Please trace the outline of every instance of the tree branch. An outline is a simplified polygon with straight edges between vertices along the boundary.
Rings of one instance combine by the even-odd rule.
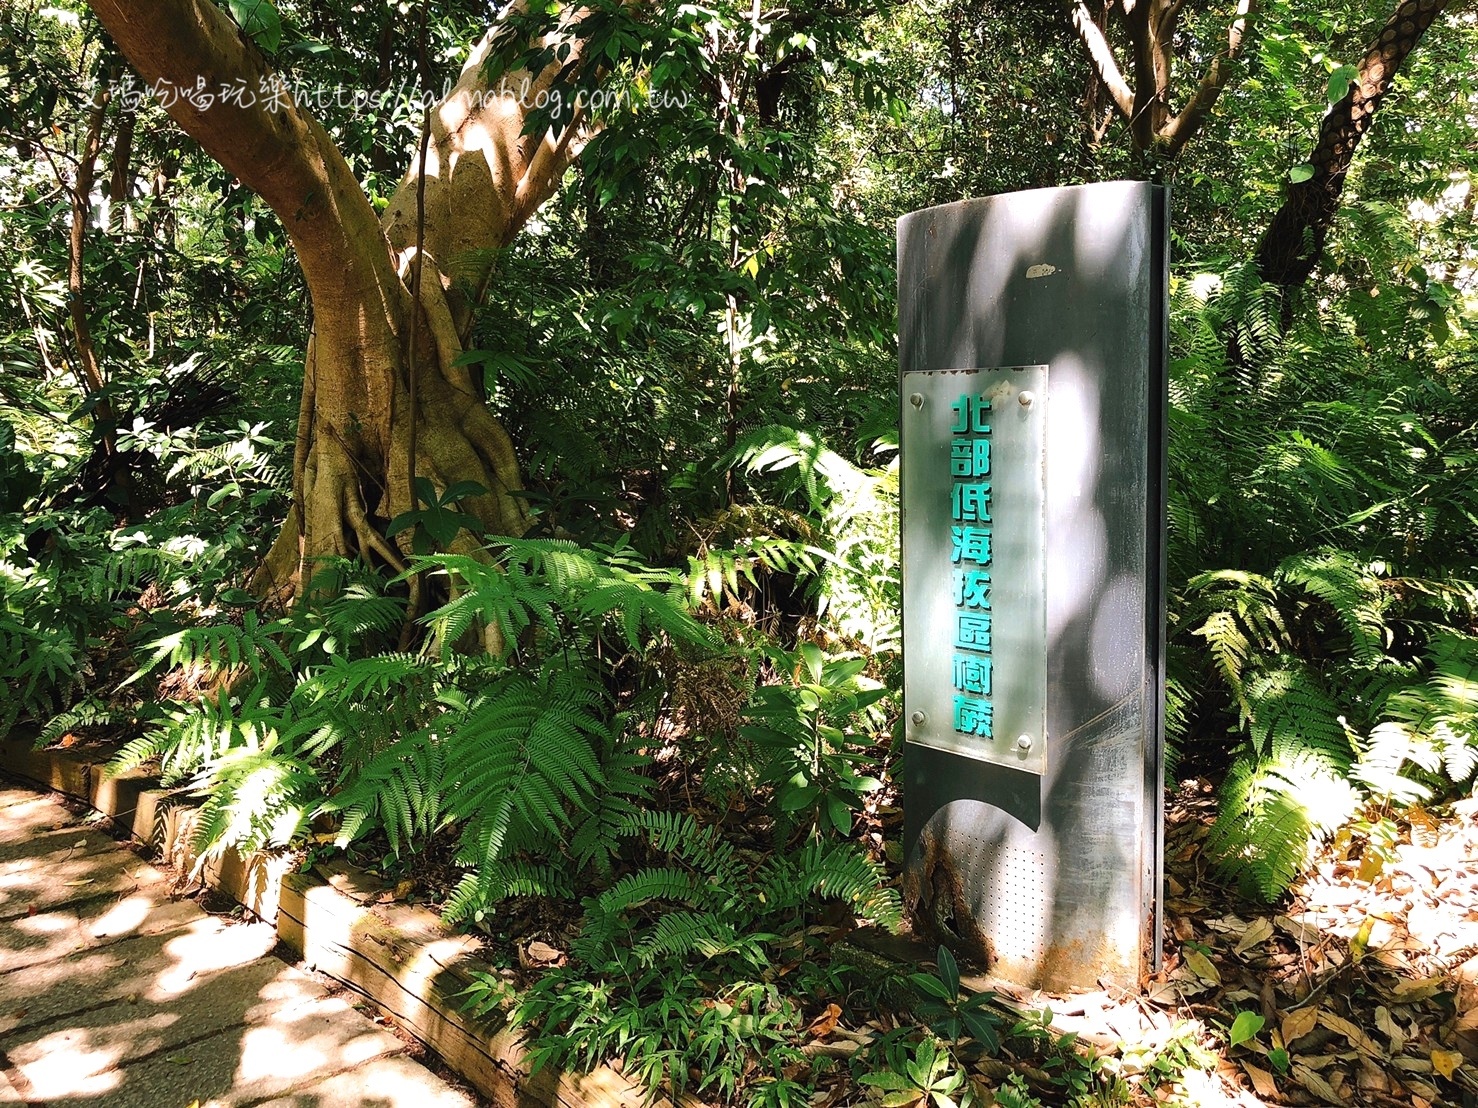
[[[207,0],[88,0],[91,8],[139,75],[158,92],[166,111],[208,154],[263,198],[285,224],[314,293],[345,282],[345,243],[381,236],[378,219],[334,142],[318,122],[292,102],[284,85],[226,14]],[[241,90],[240,97],[222,98],[225,89]],[[183,95],[196,88],[214,99]],[[387,252],[383,275],[393,275]]]
[[[1327,235],[1338,211],[1342,188],[1358,144],[1368,130],[1399,69],[1429,27],[1448,5],[1449,0],[1402,0],[1363,56],[1357,77],[1343,98],[1324,115],[1315,147],[1306,165],[1314,172],[1305,180],[1288,184],[1284,202],[1271,221],[1258,246],[1255,258],[1263,281],[1288,287],[1300,285],[1308,279],[1320,260]]]
[[[1257,12],[1256,0],[1239,0],[1235,16],[1228,30],[1227,48],[1211,61],[1195,92],[1180,113],[1170,118],[1162,128],[1159,137],[1166,155],[1174,158],[1205,122],[1231,74],[1231,63],[1239,56],[1247,31],[1255,20]]]
[[[1101,29],[1094,20],[1084,0],[1076,0],[1072,16],[1074,26],[1100,78],[1109,92],[1115,107],[1126,120],[1132,118],[1134,107],[1134,95],[1122,74],[1111,47]]]

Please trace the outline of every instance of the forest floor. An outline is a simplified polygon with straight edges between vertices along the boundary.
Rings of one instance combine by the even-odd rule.
[[[1478,1104],[1478,800],[1468,799],[1435,811],[1407,810],[1395,821],[1396,837],[1382,844],[1352,833],[1338,836],[1279,907],[1258,909],[1215,884],[1204,871],[1202,842],[1217,814],[1212,786],[1201,780],[1185,784],[1171,797],[1167,817],[1167,927],[1165,964],[1145,997],[1079,996],[1052,1008],[1056,1022],[1128,1059],[1151,1056],[1186,1020],[1199,1022],[1204,1043],[1219,1052],[1214,1084],[1183,1090],[1192,1103],[1371,1105],[1413,1107]],[[1050,998],[1020,997],[1024,1001],[1053,1005]]]

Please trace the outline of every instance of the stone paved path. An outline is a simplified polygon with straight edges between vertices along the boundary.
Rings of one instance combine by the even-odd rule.
[[[170,874],[154,868],[102,831],[70,813],[54,798],[0,782],[0,1106],[29,1104],[58,1108],[249,1108],[470,1108],[473,1101],[406,1056],[404,1043],[351,1007],[352,994],[339,995],[270,954],[277,938],[271,925],[240,923],[207,914],[193,902],[169,899]]]

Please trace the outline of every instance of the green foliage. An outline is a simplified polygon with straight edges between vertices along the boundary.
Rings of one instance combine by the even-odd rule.
[[[392,853],[420,849],[442,831],[456,831],[456,861],[465,873],[443,907],[449,920],[480,922],[497,902],[511,896],[571,896],[575,873],[609,871],[618,829],[650,787],[639,771],[646,762],[610,701],[611,660],[661,644],[699,650],[712,648],[713,637],[683,609],[679,575],[649,570],[626,550],[586,551],[569,542],[507,540],[486,561],[458,554],[419,557],[416,570],[444,576],[452,599],[420,620],[435,633],[421,654],[384,649],[404,622],[404,602],[379,591],[351,566],[326,566],[314,588],[333,588],[334,601],[265,622],[249,609],[238,622],[181,628],[150,643],[135,681],[161,664],[220,684],[219,694],[167,709],[159,727],[123,748],[115,769],[156,760],[167,782],[188,779],[208,801],[197,838],[209,852],[286,844],[313,818],[336,821],[340,848],[383,833]],[[464,656],[449,647],[480,622],[508,636],[500,654]]]
[[[777,851],[760,861],[742,854],[717,831],[686,814],[641,810],[621,821],[616,836],[639,841],[647,851],[646,863],[588,900],[570,965],[547,971],[516,1002],[514,1018],[534,1032],[531,1059],[536,1066],[592,1066],[609,1057],[623,1058],[626,1072],[653,1089],[664,1083],[678,1092],[688,1087],[690,1069],[700,1074],[692,1090],[733,1100],[740,1078],[756,1066],[764,1079],[747,1091],[752,1101],[785,1098],[801,1092],[786,1085],[785,1067],[802,1058],[797,1037],[803,1023],[799,995],[825,979],[827,958],[806,924],[823,901],[838,902],[853,915],[895,930],[902,920],[897,892],[885,886],[880,868],[848,844],[829,844],[813,839],[796,852]],[[773,966],[799,948],[799,979],[782,988],[775,983]]]
[[[802,496],[821,533],[831,536],[834,547],[826,555],[815,583],[818,615],[830,614],[842,633],[866,645],[872,651],[897,651],[899,641],[900,580],[896,562],[896,536],[899,524],[897,464],[880,469],[862,469],[825,447],[819,436],[792,428],[773,426],[753,430],[736,445],[733,459],[751,473],[789,480],[793,491]]]
[[[919,973],[910,974],[909,980],[925,998],[915,1008],[915,1012],[935,1034],[948,1041],[957,1040],[967,1035],[992,1055],[999,1051],[1001,1018],[990,1008],[996,997],[989,991],[962,994],[957,963],[948,948],[941,945],[937,953],[938,975]]]
[[[1387,305],[1375,312],[1354,296],[1349,316],[1332,306],[1325,317],[1285,330],[1266,291],[1239,269],[1220,277],[1178,285],[1172,431],[1170,721],[1178,743],[1205,751],[1220,727],[1234,735],[1221,795],[1221,813],[1206,843],[1213,860],[1250,895],[1270,899],[1280,895],[1323,841],[1367,804],[1422,802],[1470,781],[1475,767],[1461,701],[1463,676],[1474,664],[1473,641],[1460,630],[1473,618],[1474,592],[1463,580],[1474,564],[1471,495],[1452,475],[1471,472],[1470,432],[1451,421],[1464,397],[1432,382],[1419,385],[1409,357],[1381,357],[1362,336],[1379,336],[1381,343],[1432,343],[1429,332],[1394,338],[1399,321]],[[1341,366],[1362,365],[1361,395],[1351,397]],[[1229,367],[1223,343],[1230,334],[1243,363]],[[1441,358],[1430,346],[1414,357],[1430,363]]]
[[[975,1102],[966,1071],[958,1065],[948,1048],[933,1036],[925,1036],[915,1045],[912,1057],[903,1057],[899,1069],[890,1068],[863,1075],[858,1079],[860,1084],[881,1090],[880,1108],[897,1108],[925,1101],[937,1108],[958,1108]]]
[[[861,771],[875,760],[874,744],[858,733],[868,714],[889,690],[864,676],[867,658],[824,654],[818,646],[805,642],[796,653],[769,651],[771,664],[790,680],[758,687],[737,733],[755,749],[759,783],[776,787],[776,805],[786,826],[799,823],[846,835],[852,831],[854,814],[867,794],[882,787],[879,779]]]

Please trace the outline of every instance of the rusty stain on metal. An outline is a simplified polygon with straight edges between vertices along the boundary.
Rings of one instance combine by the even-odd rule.
[[[905,901],[917,922],[923,923],[931,932],[931,936],[979,963],[983,969],[989,970],[996,961],[994,944],[975,918],[966,893],[966,885],[947,850],[932,831],[926,827],[920,839],[922,858],[920,864],[905,871],[904,880]]]

